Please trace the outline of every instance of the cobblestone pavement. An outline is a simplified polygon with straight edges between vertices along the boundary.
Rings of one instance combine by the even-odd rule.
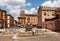
[[[44,32],[46,33],[48,38],[52,41],[60,41],[60,31],[58,32],[50,31],[46,31],[48,32]]]
[[[45,32],[47,36],[48,37],[39,37],[26,39],[22,39],[18,40],[20,39],[17,40],[13,40],[16,41],[27,41],[25,40],[30,41],[60,41],[60,33],[55,32],[51,31],[49,32]]]
[[[50,38],[50,40],[55,41],[60,41],[60,34],[58,33],[53,33],[55,34],[51,33],[53,34],[49,34],[46,36]]]
[[[0,41],[60,41],[60,33],[52,32],[53,31],[49,31],[44,33],[47,34],[47,37],[39,37],[33,38],[35,37],[29,38],[25,38],[16,40],[12,40],[12,36],[1,36],[0,34]],[[41,32],[41,31],[40,30],[40,32]]]
[[[12,36],[0,36],[0,41],[12,41]]]
[[[47,37],[37,37],[35,38],[30,38],[18,39],[12,41],[52,41]]]

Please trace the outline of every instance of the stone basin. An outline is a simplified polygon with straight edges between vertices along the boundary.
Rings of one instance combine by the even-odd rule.
[[[22,33],[23,32],[19,32],[14,36],[17,37],[28,37],[39,36],[44,36],[44,34],[40,33],[34,33],[34,35],[32,35],[32,32],[28,32]]]
[[[29,40],[33,41],[33,40],[35,41],[35,38],[37,41],[37,39],[42,37],[46,37],[47,36],[41,33],[36,33],[33,35],[32,36],[31,32],[28,32],[24,33],[21,32],[17,33],[17,34],[13,36],[13,41],[29,41]],[[32,40],[30,39],[34,39]]]

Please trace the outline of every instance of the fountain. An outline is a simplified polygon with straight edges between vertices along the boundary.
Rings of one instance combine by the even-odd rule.
[[[30,22],[30,17],[28,15],[26,27],[26,33],[28,31],[32,31],[32,24]]]
[[[39,32],[37,33],[36,34],[37,29],[32,27],[32,24],[30,22],[30,17],[28,15],[26,27],[25,29],[21,29],[22,32],[20,32],[16,33],[13,37],[13,41],[17,41],[18,39],[18,41],[23,40],[26,41],[26,39],[30,38],[28,39],[32,38],[35,38],[35,36],[38,37],[45,36],[43,34]],[[25,39],[25,40],[24,40],[24,39]]]
[[[36,31],[36,28],[33,28],[31,23],[30,22],[30,17],[28,17],[27,20],[26,28],[24,30],[22,27],[21,31],[23,32],[20,32],[16,33],[13,37],[13,41],[28,41],[30,39],[31,40],[32,39],[36,39],[37,41],[37,38],[42,37],[40,36],[47,37],[45,36],[41,33],[40,32],[36,33],[37,29]]]
[[[28,15],[27,21],[27,25],[26,23],[25,30],[23,27],[17,35],[17,37],[29,37],[36,36],[40,36],[41,34],[42,33],[38,33],[37,29],[38,30],[37,28],[33,28],[31,23],[30,22],[30,17]]]

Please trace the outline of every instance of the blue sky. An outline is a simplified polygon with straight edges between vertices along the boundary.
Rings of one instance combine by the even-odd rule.
[[[8,15],[9,14],[11,14],[17,21],[17,17],[18,17],[21,10],[25,10],[25,13],[28,14],[33,14],[37,13],[37,11],[40,5],[41,6],[54,7],[60,7],[60,0],[0,0],[0,9],[6,10]]]
[[[37,8],[37,6],[39,6],[46,1],[48,0],[26,0],[26,3],[31,2],[31,6],[24,7],[26,8],[24,9],[29,9],[28,10],[32,8]],[[28,7],[29,8],[27,8],[27,7]]]

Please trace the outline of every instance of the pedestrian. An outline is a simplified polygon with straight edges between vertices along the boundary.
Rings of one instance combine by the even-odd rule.
[[[34,35],[34,32],[32,32],[32,35]]]

